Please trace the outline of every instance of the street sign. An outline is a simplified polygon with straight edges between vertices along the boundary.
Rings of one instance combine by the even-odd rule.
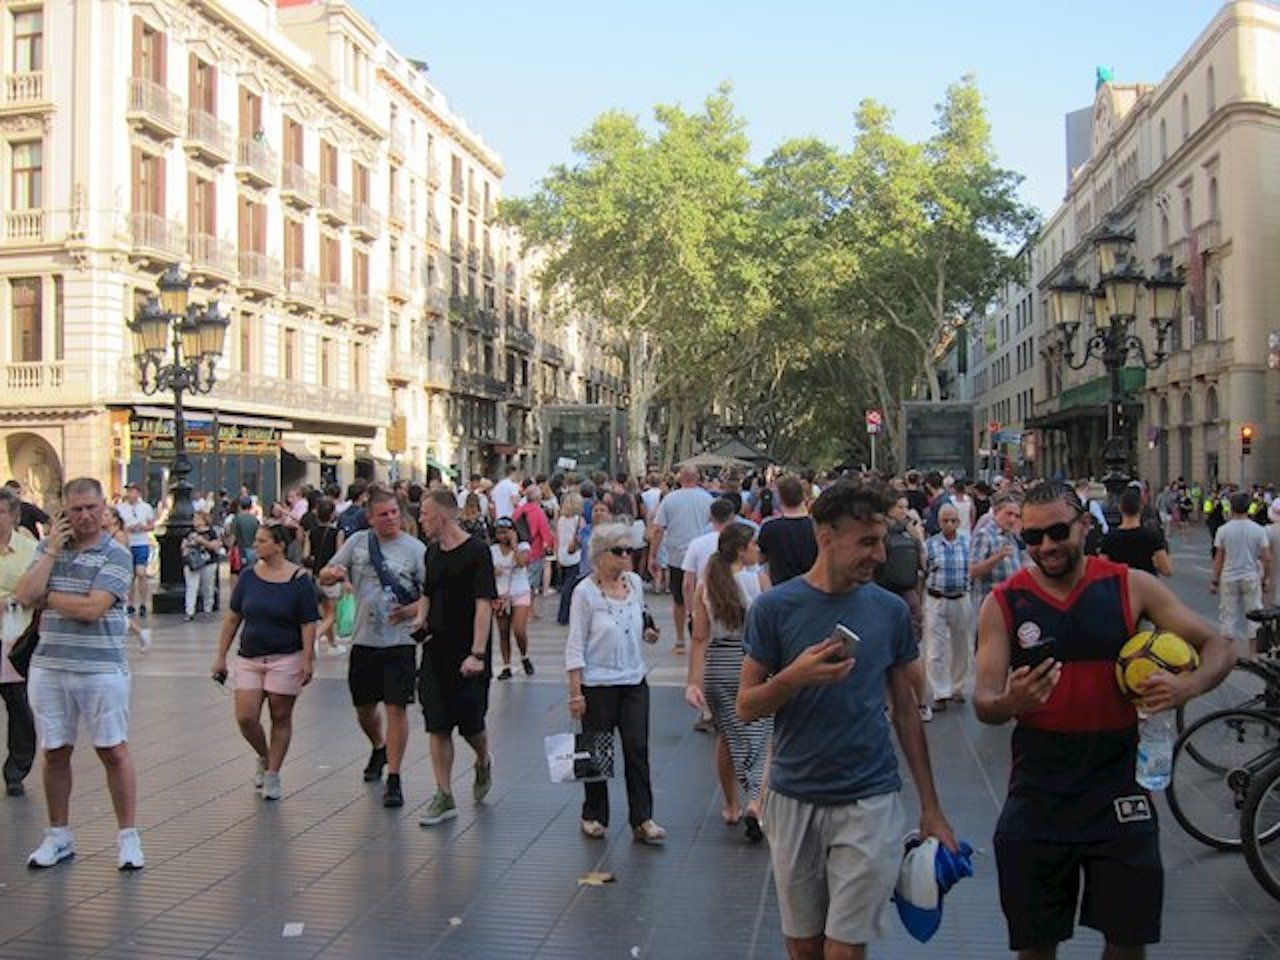
[[[883,423],[883,415],[881,411],[877,409],[868,409],[865,414],[865,420],[867,433],[872,435],[877,434],[881,430]]]

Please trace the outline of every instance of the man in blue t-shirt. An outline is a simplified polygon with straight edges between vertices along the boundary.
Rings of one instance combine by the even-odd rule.
[[[880,488],[841,481],[822,494],[811,509],[819,549],[813,569],[762,595],[749,610],[744,640],[745,653],[737,711],[744,723],[774,713],[775,731],[763,822],[770,846],[784,934],[792,958],[863,957],[868,940],[884,934],[883,918],[898,876],[904,828],[897,763],[889,733],[888,705],[899,742],[921,801],[920,833],[955,849],[955,839],[938,803],[915,691],[920,669],[906,602],[872,582],[876,569],[885,559],[886,513],[892,502]],[[846,656],[843,641],[832,637],[839,624],[858,637],[856,655]]]

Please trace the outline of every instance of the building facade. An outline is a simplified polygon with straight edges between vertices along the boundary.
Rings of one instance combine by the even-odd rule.
[[[622,400],[621,371],[599,350],[589,322],[550,323],[537,284],[537,260],[496,217],[503,171],[499,157],[450,107],[419,66],[403,57],[346,0],[209,0],[87,4],[48,0],[0,7],[0,125],[5,217],[0,237],[0,346],[0,473],[23,480],[37,500],[51,500],[63,478],[78,475],[145,481],[153,501],[163,496],[173,455],[172,397],[140,389],[127,323],[165,268],[176,263],[192,277],[191,301],[216,304],[232,320],[212,393],[188,397],[186,423],[197,488],[246,486],[268,499],[295,483],[494,469],[499,463],[537,464],[539,403]]]
[[[1272,245],[1280,219],[1280,10],[1262,2],[1227,3],[1163,80],[1154,86],[1101,83],[1094,101],[1090,157],[1073,175],[1063,204],[1046,222],[1032,251],[1040,313],[1046,317],[1049,287],[1073,271],[1089,283],[1097,280],[1091,241],[1108,224],[1136,235],[1132,251],[1148,276],[1155,271],[1157,255],[1168,254],[1185,281],[1181,313],[1172,329],[1163,364],[1152,371],[1133,364],[1124,371],[1126,428],[1138,474],[1158,485],[1181,476],[1190,481],[1267,482],[1280,472],[1280,427],[1276,375],[1267,369],[1268,337],[1280,324],[1280,278],[1272,265]],[[1072,476],[1101,474],[1108,391],[1103,367],[1096,360],[1077,373],[1064,364],[1060,332],[1045,328],[1037,353],[1040,368],[1032,423],[1041,437],[1042,473],[1060,469]],[[1149,358],[1157,353],[1150,317],[1150,297],[1140,298],[1135,333],[1143,339]],[[1241,428],[1254,427],[1253,454],[1242,457]],[[1093,326],[1087,321],[1075,339],[1077,355]]]

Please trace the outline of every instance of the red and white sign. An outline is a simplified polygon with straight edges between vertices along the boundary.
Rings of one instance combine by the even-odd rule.
[[[865,414],[866,429],[868,434],[876,434],[880,432],[883,424],[883,415],[881,411],[877,409],[868,409]]]
[[[989,436],[999,432],[1001,428],[1001,422],[992,420],[988,423],[988,432]]]

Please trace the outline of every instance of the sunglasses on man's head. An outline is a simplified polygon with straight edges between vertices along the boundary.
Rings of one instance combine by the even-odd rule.
[[[1060,522],[1044,528],[1023,528],[1021,536],[1028,546],[1039,546],[1046,536],[1056,542],[1064,542],[1070,535],[1072,522]]]
[[[631,556],[635,552],[634,548],[626,546],[616,546],[609,548],[608,552],[617,557]]]

